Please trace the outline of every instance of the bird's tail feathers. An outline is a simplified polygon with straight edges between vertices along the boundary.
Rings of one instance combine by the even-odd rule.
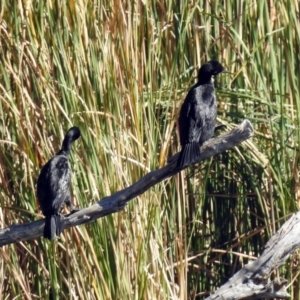
[[[180,153],[177,163],[177,166],[182,168],[192,164],[197,161],[200,157],[200,147],[199,143],[195,142],[193,142],[185,145]]]
[[[54,239],[55,237],[60,235],[62,231],[61,216],[59,215],[49,215],[51,216],[46,216],[45,222],[44,233],[44,237],[50,240]]]

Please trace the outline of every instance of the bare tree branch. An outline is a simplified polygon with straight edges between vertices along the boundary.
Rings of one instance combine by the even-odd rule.
[[[285,285],[288,280],[277,278],[272,281],[269,278],[272,272],[284,263],[287,259],[296,249],[300,247],[300,212],[297,212],[288,220],[268,242],[265,247],[264,251],[260,257],[256,260],[247,264],[247,265],[235,274],[231,279],[205,300],[224,299],[228,300],[241,299],[251,299],[274,298],[286,299],[291,297],[286,291]]]
[[[249,263],[239,271],[226,283],[205,300],[224,299],[247,299],[278,298],[285,299],[290,297],[285,288],[286,279],[277,278],[272,281],[269,278],[272,272],[285,262],[288,257],[300,246],[300,212],[292,216],[270,240],[266,245],[263,253],[257,260]],[[82,224],[91,222],[98,218],[117,212],[123,209],[130,200],[143,193],[161,181],[176,174],[182,170],[176,166],[178,153],[171,158],[166,166],[151,172],[129,187],[101,200],[95,204],[87,208],[82,209],[75,213],[64,217],[63,224],[64,229]],[[209,140],[201,148],[201,158],[199,162],[230,149],[251,137],[253,133],[253,129],[251,124],[247,119],[230,132]],[[42,236],[44,225],[44,219],[32,222],[16,225],[12,225],[4,229],[0,230],[0,246],[22,241],[33,239]]]
[[[143,193],[158,183],[169,177],[174,175],[182,170],[176,166],[178,154],[171,158],[171,162],[165,166],[149,173],[131,186],[108,197],[104,198],[92,206],[82,209],[65,217],[62,221],[62,226],[65,229],[82,224],[91,222],[98,218],[117,212],[123,209],[130,200]],[[251,124],[247,119],[231,131],[208,141],[201,147],[201,158],[199,162],[236,146],[251,137],[253,133],[253,128]],[[44,219],[24,224],[12,225],[4,229],[0,230],[0,246],[10,244],[15,242],[28,240],[37,238],[43,235],[44,223]]]

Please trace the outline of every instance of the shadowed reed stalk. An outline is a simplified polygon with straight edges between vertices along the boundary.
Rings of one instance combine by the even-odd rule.
[[[209,59],[217,59],[232,72],[232,76],[218,76],[219,119],[230,128],[245,118],[250,119],[256,130],[255,137],[240,147],[225,153],[162,183],[136,199],[122,212],[87,225],[64,231],[61,238],[52,244],[43,239],[1,248],[0,273],[0,289],[4,298],[47,298],[50,292],[56,299],[198,299],[203,298],[231,276],[252,257],[258,256],[269,237],[284,221],[283,217],[296,210],[299,204],[299,78],[297,68],[299,64],[299,5],[296,0],[286,3],[242,1],[228,2],[196,2],[189,4],[177,2],[59,1],[5,1],[1,3],[0,92],[0,188],[1,196],[0,223],[3,228],[11,224],[26,222],[42,217],[35,196],[35,184],[41,166],[58,150],[66,130],[73,125],[80,127],[84,139],[74,145],[71,156],[73,202],[82,207],[128,186],[150,170],[164,164],[167,157],[179,150],[176,129],[178,109],[195,77],[199,66]],[[281,270],[281,275],[293,280],[299,273],[293,262],[299,259],[297,253]],[[293,299],[299,299],[299,283],[296,279],[289,289]]]

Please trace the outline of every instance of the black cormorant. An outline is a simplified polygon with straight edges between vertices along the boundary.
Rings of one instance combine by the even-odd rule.
[[[212,136],[214,132],[217,114],[217,104],[212,76],[216,76],[220,73],[229,73],[218,61],[212,60],[202,65],[198,73],[198,81],[189,91],[181,108],[179,118],[179,125],[180,141],[182,148],[177,163],[177,167],[184,167],[191,164],[200,158],[200,146]]]
[[[71,171],[68,164],[68,158],[72,143],[81,136],[80,130],[76,127],[72,127],[68,131],[63,141],[61,150],[42,167],[37,183],[37,195],[41,209],[45,217],[44,237],[52,240],[56,235],[59,236],[62,230],[60,212],[63,204],[66,203],[72,210],[76,210],[71,203],[70,187],[71,175]]]

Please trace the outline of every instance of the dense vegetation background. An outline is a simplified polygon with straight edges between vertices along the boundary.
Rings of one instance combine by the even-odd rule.
[[[0,9],[0,227],[4,228],[12,224],[28,222],[42,218],[35,195],[35,184],[41,167],[59,148],[65,132],[73,125],[80,126],[83,137],[74,144],[71,157],[73,202],[80,207],[84,207],[133,183],[149,171],[164,165],[168,157],[179,150],[176,122],[179,108],[189,88],[195,81],[198,67],[209,59],[217,59],[232,72],[231,76],[221,75],[218,79],[219,120],[229,129],[247,117],[255,128],[255,137],[243,145],[169,179],[132,201],[123,212],[109,216],[87,225],[64,231],[61,238],[52,243],[42,238],[0,248],[0,299],[46,299],[51,292],[53,299],[202,299],[227,280],[246,263],[260,254],[267,240],[300,204],[299,172],[300,110],[299,94],[300,38],[299,1],[123,1],[46,0],[19,1],[1,0]],[[280,270],[280,275],[292,282],[288,289],[294,299],[300,299],[298,252]]]

